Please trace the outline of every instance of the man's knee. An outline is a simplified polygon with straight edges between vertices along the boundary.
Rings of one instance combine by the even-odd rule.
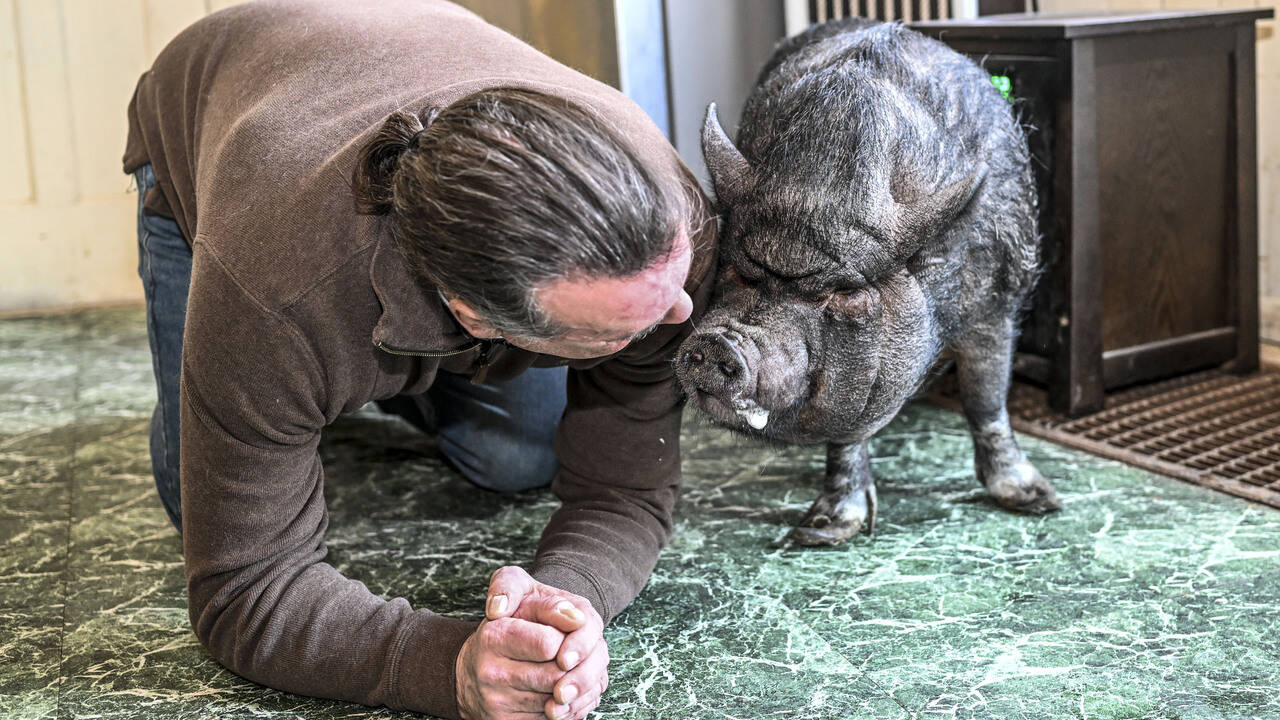
[[[503,437],[490,444],[471,448],[465,453],[450,453],[447,447],[441,447],[466,478],[474,484],[483,488],[499,492],[516,492],[549,486],[558,468],[558,462],[552,445],[548,442]]]

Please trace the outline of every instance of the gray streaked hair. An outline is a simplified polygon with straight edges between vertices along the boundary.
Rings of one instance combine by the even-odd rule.
[[[633,276],[665,258],[682,228],[689,228],[693,206],[689,183],[662,183],[648,171],[598,117],[567,100],[525,89],[497,88],[471,94],[443,108],[428,108],[417,114],[394,112],[363,149],[352,179],[357,212],[388,216],[392,236],[408,264],[449,296],[466,301],[488,323],[503,334],[550,338],[564,332],[537,307],[535,290],[557,279]]]

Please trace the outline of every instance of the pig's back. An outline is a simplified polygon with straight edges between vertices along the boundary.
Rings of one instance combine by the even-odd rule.
[[[766,63],[745,106],[737,145],[752,159],[765,159],[774,143],[804,137],[828,139],[843,134],[867,132],[867,120],[875,116],[893,116],[900,121],[934,126],[925,129],[971,136],[986,123],[1009,124],[1012,118],[1007,104],[979,66],[942,44],[898,24],[858,18],[846,18],[817,25],[780,43]],[[986,144],[976,137],[966,137],[965,147],[979,157]]]
[[[1035,226],[1035,196],[1025,138],[1011,107],[977,64],[940,43],[898,24],[852,18],[820,24],[779,44],[744,107],[737,146],[762,175],[805,185],[813,196],[861,207],[862,193],[873,193],[865,179],[898,175],[913,177],[925,187],[939,188],[980,171],[987,176],[966,212],[930,243],[939,255],[938,272],[955,273],[958,263],[980,265],[989,269],[974,280],[984,286],[961,287],[939,280],[937,290],[951,296],[941,303],[966,313],[966,298],[999,298],[1002,302],[1019,303],[1033,285],[1037,270],[1039,244]]]

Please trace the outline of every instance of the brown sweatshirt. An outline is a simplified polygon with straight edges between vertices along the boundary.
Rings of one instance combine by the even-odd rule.
[[[324,425],[372,400],[425,392],[439,369],[467,373],[477,364],[479,345],[462,331],[427,284],[409,272],[391,245],[382,219],[355,214],[348,183],[358,149],[394,110],[446,104],[478,89],[500,86],[532,88],[570,99],[598,113],[654,173],[669,178],[689,177],[671,147],[640,109],[615,90],[564,67],[465,10],[439,1],[270,0],[234,7],[203,19],[177,37],[141,78],[129,109],[130,131],[123,165],[127,172],[150,162],[159,184],[145,202],[150,211],[174,218],[192,243],[194,256],[182,366],[181,465],[185,556],[191,621],[198,637],[216,659],[245,678],[286,691],[456,717],[454,658],[475,624],[412,608],[404,599],[383,600],[326,563],[323,474],[316,448]],[[505,348],[492,357],[488,377],[506,379],[531,366],[569,365],[568,404],[555,443],[561,465],[552,489],[561,501],[542,538],[530,571],[540,581],[586,597],[607,622],[641,590],[669,533],[680,476],[680,403],[669,358],[690,328],[670,325],[609,358],[575,362]],[[694,269],[687,284],[699,313],[708,299],[714,225],[696,227]]]

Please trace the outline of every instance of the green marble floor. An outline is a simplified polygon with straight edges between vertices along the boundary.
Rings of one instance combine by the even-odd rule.
[[[686,424],[685,488],[675,537],[645,592],[608,630],[612,686],[596,718],[787,718],[1279,718],[1280,705],[1280,512],[1026,438],[1022,440],[1035,464],[1056,483],[1066,507],[1044,519],[1014,515],[993,508],[971,478],[969,441],[958,416],[920,404],[904,411],[872,444],[882,503],[878,533],[832,550],[789,547],[782,539],[815,495],[823,456],[816,448],[757,447],[695,422]],[[241,680],[220,667],[200,648],[186,623],[179,542],[152,492],[146,430],[154,394],[141,312],[116,310],[0,322],[0,718],[363,718],[400,714],[278,693]],[[346,418],[325,435],[332,562],[374,590],[461,617],[475,617],[491,569],[528,559],[554,501],[545,493],[498,496],[470,487],[437,461],[431,444],[399,422],[371,412]]]

